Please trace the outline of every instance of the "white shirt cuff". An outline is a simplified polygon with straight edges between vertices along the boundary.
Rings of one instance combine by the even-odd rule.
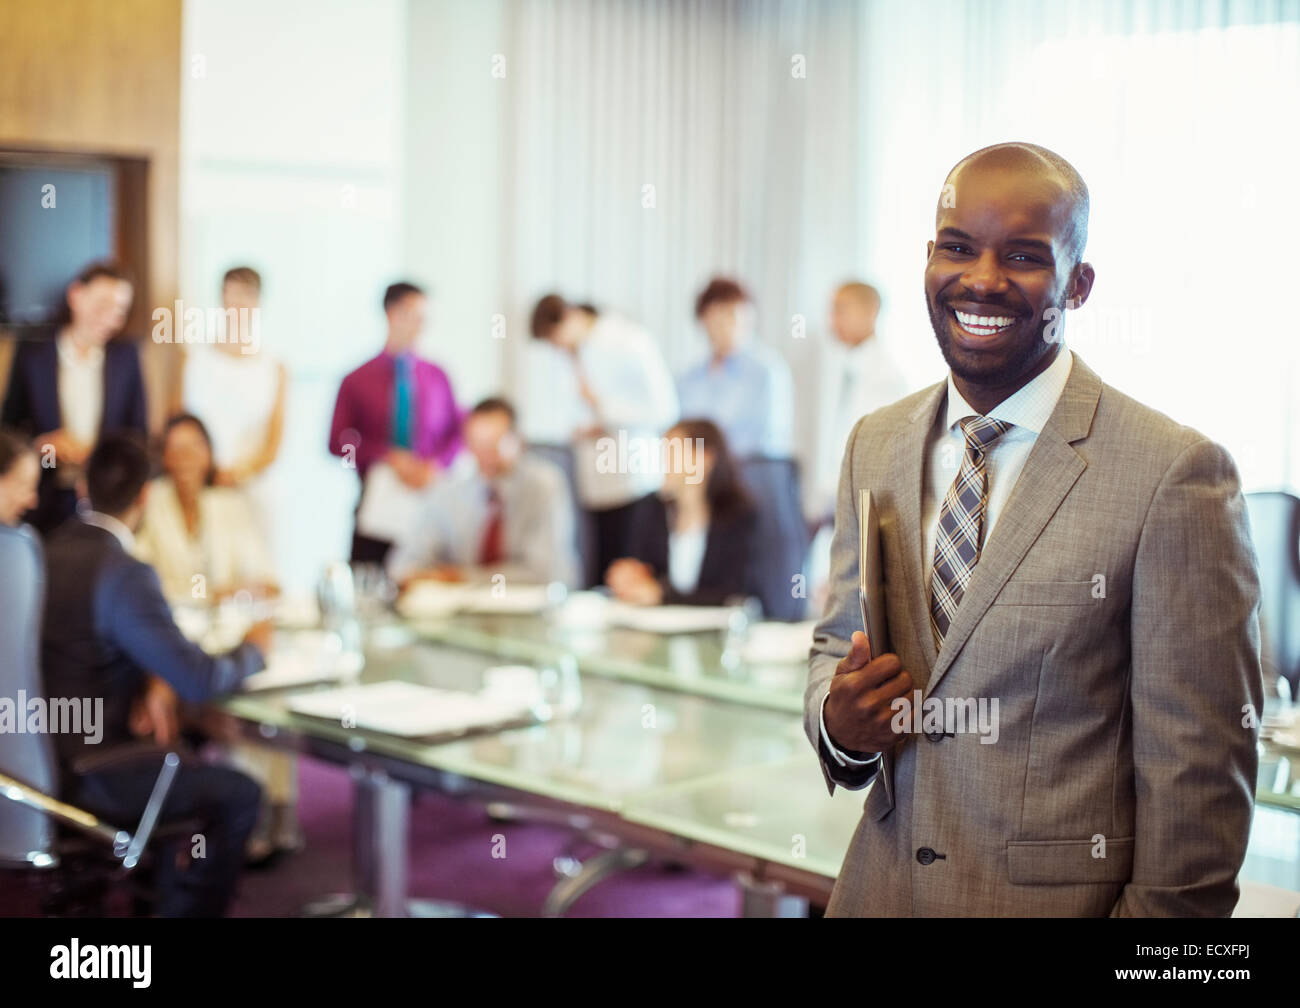
[[[867,760],[862,760],[851,757],[844,753],[833,744],[826,728],[824,717],[824,707],[829,695],[829,689],[822,699],[820,711],[820,727],[821,737],[832,757],[843,767],[864,767],[869,766],[879,761],[880,757],[879,752]]]

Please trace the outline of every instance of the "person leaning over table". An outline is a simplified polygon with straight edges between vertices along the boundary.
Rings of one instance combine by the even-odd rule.
[[[46,545],[46,599],[42,643],[42,675],[49,697],[102,701],[99,738],[61,732],[53,737],[68,800],[114,823],[139,822],[157,780],[158,764],[74,774],[75,763],[98,743],[111,748],[146,734],[168,748],[178,739],[173,695],[195,704],[236,690],[245,678],[263,669],[272,634],[267,623],[254,624],[241,644],[224,654],[210,655],[185,638],[176,625],[153,568],[133,557],[134,535],[146,508],[150,462],[144,446],[128,433],[104,435],[88,458],[82,482],[91,509],[59,526]],[[206,764],[184,753],[161,813],[162,820],[195,819],[205,840],[204,857],[191,857],[189,835],[170,841],[157,860],[158,913],[162,916],[221,916],[233,896],[243,862],[246,841],[258,818],[259,788],[251,778],[228,767]],[[154,687],[161,682],[169,688],[160,696]]]
[[[426,493],[426,500],[415,523],[389,554],[386,566],[391,579],[404,587],[417,580],[483,581],[504,577],[504,585],[561,583],[576,586],[579,576],[575,546],[572,496],[563,472],[551,462],[525,453],[516,426],[516,413],[509,401],[494,396],[476,404],[464,421],[464,440],[474,464],[459,464]]]
[[[611,563],[604,581],[616,599],[635,604],[723,605],[755,594],[752,576],[752,557],[760,545],[755,541],[756,515],[723,434],[714,422],[701,419],[682,420],[666,433],[664,451],[664,477],[661,491],[639,504],[632,529],[630,554]]]
[[[1088,299],[1096,271],[1084,260],[1089,208],[1088,188],[1068,161],[1034,144],[1006,143],[975,151],[951,169],[939,202],[923,275],[931,325],[950,372],[945,380],[862,418],[850,437],[840,473],[828,606],[813,635],[804,724],[829,789],[872,787],[827,907],[827,916],[1228,916],[1236,905],[1256,790],[1258,719],[1263,697],[1259,627],[1260,583],[1237,469],[1224,448],[1108,386],[1061,342],[1063,317]],[[873,654],[861,627],[858,494],[866,489],[878,511],[891,653]],[[979,730],[953,716],[935,724],[936,704],[953,713],[984,703]],[[932,719],[924,733],[909,730],[921,715]]]

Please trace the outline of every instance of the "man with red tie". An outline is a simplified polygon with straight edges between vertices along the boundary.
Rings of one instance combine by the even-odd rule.
[[[388,330],[384,351],[344,377],[337,397],[329,442],[330,451],[355,468],[364,483],[372,467],[381,462],[391,468],[405,487],[422,491],[452,462],[461,446],[461,418],[447,374],[435,364],[416,355],[416,345],[425,323],[429,303],[423,290],[410,282],[398,282],[387,287],[383,301]],[[364,535],[359,528],[354,532],[351,559],[355,563],[383,563],[392,543]]]
[[[514,584],[577,583],[578,576],[573,505],[566,478],[557,466],[535,455],[525,453],[517,431],[515,410],[506,399],[489,398],[474,406],[464,422],[464,439],[475,465],[458,464],[428,491],[417,521],[394,546],[386,561],[390,578],[404,586],[418,580],[479,581],[506,588]]]

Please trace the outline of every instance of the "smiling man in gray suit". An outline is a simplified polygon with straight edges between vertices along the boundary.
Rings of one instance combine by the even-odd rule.
[[[1056,154],[1030,144],[1001,144],[969,155],[950,172],[940,200],[924,278],[931,323],[950,372],[947,380],[860,419],[847,444],[839,487],[829,605],[814,633],[804,722],[830,789],[873,785],[830,901],[828,915],[1198,916],[1231,914],[1249,832],[1257,768],[1257,714],[1262,704],[1256,563],[1235,465],[1222,447],[1108,386],[1061,342],[1062,314],[1087,300],[1095,272],[1084,260],[1089,193],[1075,170]],[[873,656],[860,629],[858,493],[870,489],[878,510],[892,653]],[[996,719],[977,726],[976,711]]]

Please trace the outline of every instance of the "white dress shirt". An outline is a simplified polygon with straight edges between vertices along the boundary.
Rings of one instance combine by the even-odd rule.
[[[534,584],[561,582],[572,587],[578,580],[573,508],[565,474],[550,461],[525,453],[491,487],[475,463],[464,455],[425,492],[415,524],[392,547],[386,561],[388,576],[399,583],[427,568],[449,564],[461,567],[470,581],[485,581],[500,573],[509,583]],[[489,493],[494,487],[501,505],[503,559],[488,568],[480,567],[480,556],[490,517]]]
[[[910,390],[906,380],[878,336],[874,336],[850,348],[832,336],[823,342],[819,359],[818,434],[813,462],[813,478],[805,481],[805,502],[809,517],[816,519],[834,512],[841,464],[849,435],[860,418],[905,396]]]
[[[103,377],[105,353],[102,344],[79,348],[71,336],[65,334],[58,337],[56,346],[58,358],[58,393],[62,427],[75,439],[86,445],[93,445],[97,440],[103,409],[104,381]]]
[[[669,532],[668,551],[669,581],[676,591],[683,594],[694,592],[698,584],[703,559],[707,546],[708,524],[706,523],[688,530]]]
[[[86,524],[100,528],[112,534],[119,542],[127,553],[134,553],[136,546],[136,539],[130,528],[113,516],[91,510],[87,510],[80,515],[82,521]]]
[[[619,316],[602,314],[578,350],[578,366],[597,402],[596,420],[606,431],[600,438],[583,437],[575,444],[575,477],[579,498],[585,508],[601,510],[622,506],[659,489],[662,483],[662,435],[678,418],[678,399],[675,384],[657,344],[645,330]]]
[[[1036,441],[1056,405],[1072,370],[1073,354],[1063,345],[1051,365],[1036,377],[985,415],[1012,425],[984,453],[988,489],[984,523],[984,546],[989,542],[995,526]],[[928,438],[921,510],[927,600],[942,502],[958,473],[965,453],[965,439],[959,424],[963,418],[980,415],[962,397],[949,374],[945,411],[940,412]],[[867,766],[880,756],[864,761],[850,758],[832,744],[824,722],[825,698],[822,707],[821,733],[828,749],[841,766]]]
[[[217,593],[249,584],[275,584],[277,580],[257,523],[243,494],[233,488],[205,487],[198,496],[198,532],[190,534],[175,486],[169,477],[163,476],[152,481],[133,554],[156,569],[166,599],[172,604],[191,604],[197,599],[211,600]]]

